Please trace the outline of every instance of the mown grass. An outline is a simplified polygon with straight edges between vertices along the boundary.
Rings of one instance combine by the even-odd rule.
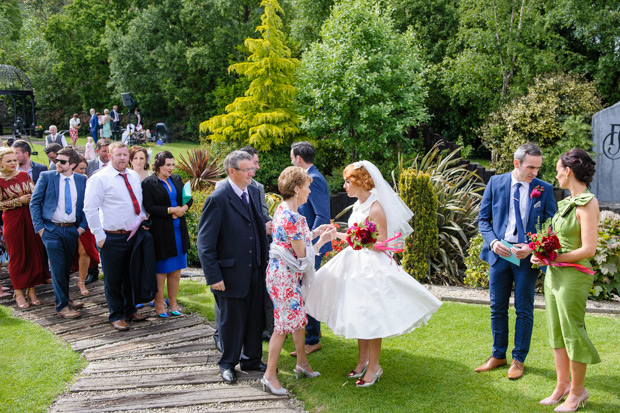
[[[446,302],[432,318],[428,325],[404,336],[384,340],[381,363],[384,373],[383,379],[371,388],[356,389],[354,380],[347,380],[346,375],[356,364],[357,342],[336,336],[323,324],[322,350],[309,356],[312,367],[323,374],[318,378],[296,380],[292,372],[296,361],[287,354],[295,349],[290,337],[286,340],[279,362],[279,381],[305,403],[305,409],[312,411],[363,412],[408,412],[415,411],[438,412],[550,412],[551,408],[539,405],[538,401],[550,394],[555,385],[555,373],[552,351],[548,345],[544,311],[536,309],[531,349],[526,362],[526,375],[521,380],[511,381],[506,378],[507,368],[501,368],[488,373],[476,373],[472,370],[490,355],[491,338],[490,329],[490,311],[487,306],[459,304]],[[603,362],[589,367],[585,383],[591,395],[586,411],[609,412],[620,412],[620,353],[617,346],[620,341],[620,317],[587,315],[586,322],[589,334],[600,354]],[[213,297],[202,281],[182,281],[179,295],[181,303],[190,311],[196,311],[213,320]],[[514,310],[510,310],[511,326],[514,326]],[[267,359],[267,344],[264,344],[264,359]]]
[[[64,391],[68,383],[72,381],[75,374],[81,370],[85,363],[83,359],[55,337],[52,333],[30,322],[12,317],[11,308],[0,307],[0,412],[45,412],[56,397]]]

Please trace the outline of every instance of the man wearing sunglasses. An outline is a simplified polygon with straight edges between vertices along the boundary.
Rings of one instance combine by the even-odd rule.
[[[86,178],[82,175],[72,173],[79,161],[78,153],[71,148],[63,148],[57,154],[55,171],[42,172],[36,185],[30,203],[30,208],[34,229],[41,237],[49,258],[57,313],[64,318],[75,318],[81,315],[78,309],[83,307],[83,303],[69,300],[69,283],[70,271],[77,245],[78,237],[87,229],[87,222],[83,210],[86,182]]]

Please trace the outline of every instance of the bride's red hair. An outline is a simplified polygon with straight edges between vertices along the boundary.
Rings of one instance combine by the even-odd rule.
[[[344,169],[343,173],[343,177],[345,180],[349,180],[356,185],[360,186],[364,189],[369,191],[375,187],[374,181],[366,169],[362,166],[356,170],[354,164],[350,164]]]

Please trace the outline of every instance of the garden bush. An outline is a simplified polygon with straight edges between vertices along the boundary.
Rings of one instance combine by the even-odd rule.
[[[620,295],[620,215],[607,211],[602,211],[599,223],[599,235],[596,255],[591,261],[596,272],[594,282],[590,294],[596,300],[611,299],[614,295]]]
[[[406,248],[402,255],[402,265],[404,269],[418,280],[430,281],[430,259],[434,254],[438,246],[438,236],[437,217],[438,201],[431,183],[431,176],[427,173],[409,169],[400,173],[399,186],[400,196],[414,213],[411,223],[414,232],[405,240]]]
[[[193,206],[187,211],[186,216],[187,223],[190,241],[190,246],[188,252],[187,261],[188,267],[199,267],[201,266],[196,246],[198,230],[198,226],[204,203],[206,199],[213,191],[215,185],[211,185],[202,190],[193,192],[192,196],[193,200]]]
[[[470,240],[470,245],[468,249],[468,254],[465,260],[466,269],[465,272],[464,284],[471,287],[489,288],[489,264],[481,259],[480,258],[480,252],[483,247],[484,241],[482,234],[478,234]]]

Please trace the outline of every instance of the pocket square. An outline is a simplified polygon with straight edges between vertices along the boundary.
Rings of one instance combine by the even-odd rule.
[[[535,203],[534,208],[539,208],[541,205],[541,201],[539,201]]]

